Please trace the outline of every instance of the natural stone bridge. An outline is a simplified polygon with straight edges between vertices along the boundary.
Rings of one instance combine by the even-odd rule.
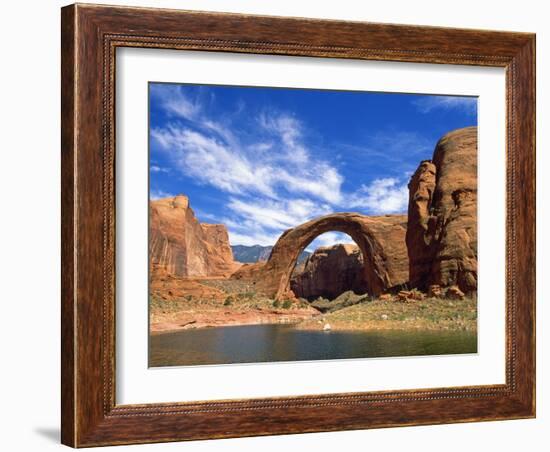
[[[408,279],[409,264],[405,240],[407,221],[407,215],[367,216],[355,213],[336,213],[317,218],[284,232],[275,245],[267,262],[256,270],[253,278],[256,282],[257,289],[277,299],[282,299],[295,296],[290,289],[290,279],[300,253],[318,236],[326,232],[335,231],[346,233],[357,243],[363,255],[365,276],[369,293],[375,296],[394,286],[405,283]]]
[[[427,290],[430,284],[443,287],[458,286],[464,293],[474,293],[477,289],[477,127],[469,127],[449,132],[438,141],[431,160],[422,161],[410,181],[408,215],[390,215],[374,217],[353,213],[336,213],[315,219],[287,231],[280,237],[267,263],[241,267],[232,277],[254,280],[259,291],[279,299],[294,296],[288,285],[298,257],[304,248],[320,234],[331,231],[339,231],[349,234],[360,248],[363,256],[365,277],[369,293],[376,296],[392,287],[407,283],[410,287]]]

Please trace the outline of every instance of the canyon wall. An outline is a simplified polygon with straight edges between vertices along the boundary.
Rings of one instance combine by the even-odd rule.
[[[409,186],[408,224],[406,238],[409,260],[409,284],[425,291],[430,284],[437,284],[443,287],[457,285],[464,293],[474,293],[477,288],[477,127],[469,127],[450,132],[441,138],[437,144],[431,161],[423,161],[412,177]]]
[[[197,220],[186,196],[180,195],[175,197],[167,198],[150,202],[149,245],[150,264],[152,271],[162,271],[176,276],[191,277],[215,277],[228,276],[240,266],[234,262],[226,227],[220,224],[202,224]]]

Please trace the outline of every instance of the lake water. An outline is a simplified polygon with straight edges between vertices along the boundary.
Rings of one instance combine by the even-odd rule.
[[[288,324],[254,325],[218,327],[185,330],[151,336],[150,343],[149,365],[153,367],[168,366],[289,361],[408,356],[477,353],[477,336],[475,332],[461,331],[387,331],[331,332],[299,330]]]

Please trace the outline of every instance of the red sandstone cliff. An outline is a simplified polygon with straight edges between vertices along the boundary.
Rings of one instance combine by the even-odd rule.
[[[176,276],[193,277],[210,277],[228,276],[238,268],[239,264],[234,262],[227,231],[224,225],[218,224],[201,224],[197,220],[186,196],[181,195],[150,202],[150,234],[149,241],[150,263],[153,271],[163,271]]]
[[[461,290],[468,293],[474,292],[477,288],[477,127],[470,127],[450,132],[441,138],[436,146],[432,161],[423,161],[409,182],[409,199],[408,224],[406,237],[409,259],[410,286],[425,289],[432,283],[444,286],[458,285]]]

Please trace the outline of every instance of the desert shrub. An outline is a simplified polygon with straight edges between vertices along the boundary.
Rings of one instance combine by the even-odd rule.
[[[225,306],[229,306],[233,304],[234,300],[232,296],[228,296],[225,300],[223,304]]]
[[[272,306],[275,308],[279,308],[281,306],[281,302],[279,300],[275,300],[274,302],[273,300]]]
[[[285,300],[282,305],[282,308],[285,309],[289,309],[292,305],[292,301],[290,300]]]

